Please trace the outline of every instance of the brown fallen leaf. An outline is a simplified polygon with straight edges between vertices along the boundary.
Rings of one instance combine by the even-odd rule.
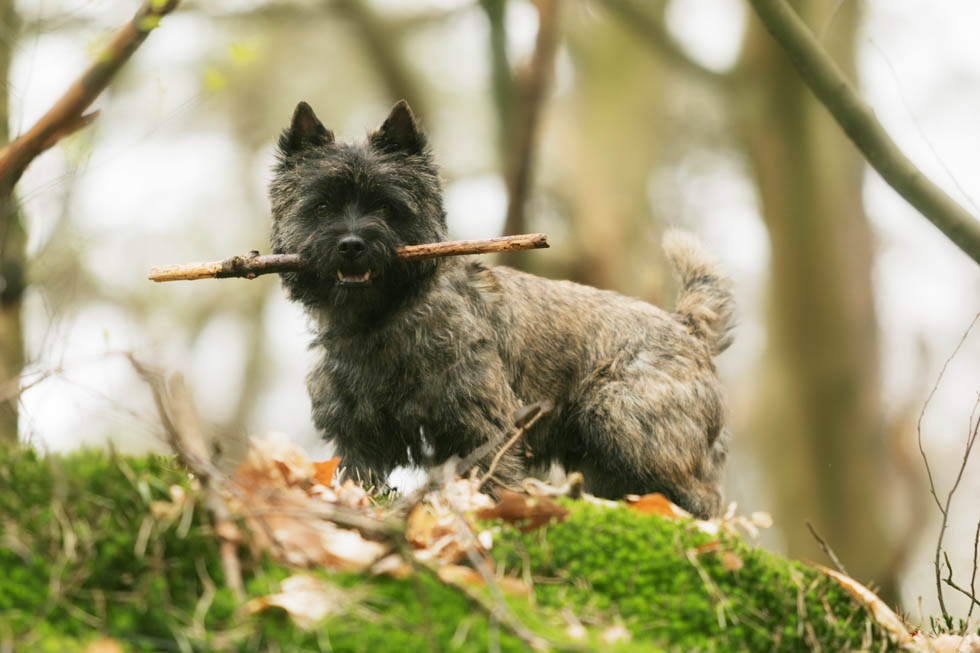
[[[730,572],[737,571],[743,567],[744,563],[741,558],[734,553],[729,551],[724,551],[721,555],[721,562],[723,569]]]
[[[544,497],[528,497],[516,492],[498,488],[497,493],[499,500],[495,506],[478,510],[476,516],[482,519],[491,519],[498,518],[514,525],[519,529],[526,532],[539,528],[553,519],[562,520],[567,517],[568,511],[558,504]]]
[[[82,653],[124,653],[124,648],[115,640],[110,638],[102,637],[89,643],[85,648]]]
[[[296,574],[281,581],[281,592],[256,598],[247,602],[245,607],[250,615],[270,607],[283,608],[301,629],[311,630],[329,614],[343,612],[351,602],[346,592],[309,574]]]
[[[971,634],[963,636],[948,634],[943,634],[933,638],[929,638],[919,634],[914,639],[922,646],[923,650],[933,653],[980,653],[980,635],[976,634]]]
[[[485,584],[483,577],[475,570],[469,567],[451,564],[447,564],[438,568],[437,575],[442,582],[454,585],[474,585],[481,586]],[[530,587],[519,579],[507,576],[494,579],[498,586],[507,593],[518,596],[528,596],[531,592]]]
[[[662,494],[658,493],[653,493],[640,496],[638,495],[627,495],[625,499],[627,507],[642,513],[659,515],[673,519],[686,518],[692,518],[691,514],[673,503]]]
[[[335,457],[328,460],[320,462],[315,461],[312,463],[314,470],[313,478],[314,482],[318,483],[326,487],[330,486],[335,472],[340,462],[340,457]]]

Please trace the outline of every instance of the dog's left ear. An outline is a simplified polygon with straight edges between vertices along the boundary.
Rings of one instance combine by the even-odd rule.
[[[369,138],[371,145],[378,149],[389,152],[401,152],[409,154],[420,154],[424,149],[426,141],[424,135],[419,128],[412,111],[405,100],[401,100],[395,104],[386,120]]]

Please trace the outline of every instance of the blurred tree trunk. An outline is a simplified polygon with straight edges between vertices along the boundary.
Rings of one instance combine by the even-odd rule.
[[[875,579],[889,598],[897,597],[893,578],[881,578],[890,546],[883,528],[888,491],[885,482],[886,453],[879,391],[877,327],[871,286],[872,238],[862,204],[863,159],[804,85],[782,50],[753,16],[747,32],[738,72],[737,118],[749,160],[755,174],[763,215],[772,244],[768,350],[759,386],[754,429],[774,491],[771,496],[776,522],[783,528],[791,554],[815,560],[825,559],[804,523],[810,519],[852,573],[861,580]],[[809,0],[792,3],[816,34],[832,19],[822,44],[853,79],[861,3]]]
[[[0,406],[0,444],[14,443],[17,439],[17,397],[15,392],[24,362],[24,351],[21,321],[21,301],[23,293],[26,262],[26,239],[12,186],[3,185],[0,189],[0,385],[6,395],[14,395]],[[9,74],[19,23],[13,0],[0,0],[0,100],[0,147],[9,143]]]
[[[663,162],[665,145],[664,130],[670,128],[667,104],[669,100],[667,66],[658,58],[648,56],[645,44],[630,37],[631,31],[619,21],[596,21],[578,16],[570,22],[566,36],[577,80],[573,88],[574,124],[565,138],[560,138],[559,166],[569,166],[568,172],[574,181],[569,210],[569,241],[561,245],[564,268],[555,274],[601,288],[607,288],[652,301],[659,301],[664,278],[659,249],[659,220],[652,214],[649,198],[650,174]]]

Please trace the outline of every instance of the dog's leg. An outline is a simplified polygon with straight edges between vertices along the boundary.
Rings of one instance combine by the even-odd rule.
[[[628,493],[660,492],[699,518],[715,515],[722,507],[718,484],[726,439],[721,431],[722,399],[716,383],[696,377],[676,379],[662,373],[641,356],[634,361],[592,385],[582,399],[577,412],[577,425],[586,455],[580,466],[586,478],[586,489],[600,496],[619,498]]]

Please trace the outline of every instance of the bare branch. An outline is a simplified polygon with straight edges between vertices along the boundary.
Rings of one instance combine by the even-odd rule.
[[[947,585],[956,590],[971,600],[970,612],[972,613],[973,608],[973,604],[980,605],[980,601],[972,590],[973,588],[971,583],[971,590],[969,591],[955,583],[952,578],[953,571],[947,553],[943,551],[943,556],[945,560],[947,571],[947,577],[943,580]]]
[[[969,595],[972,600],[966,619],[968,623],[972,616],[975,605],[980,605],[980,600],[978,602],[975,584],[978,567],[978,544],[980,544],[980,520],[978,520],[975,535],[972,562],[972,567],[970,587],[970,591]]]
[[[776,40],[782,45],[803,80],[884,180],[973,260],[980,264],[980,222],[921,172],[901,151],[876,118],[873,111],[863,100],[841,70],[824,50],[806,25],[784,0],[750,0],[756,13]]]
[[[98,113],[85,114],[86,110],[108,85],[115,75],[147,37],[150,32],[158,26],[161,18],[171,12],[178,4],[180,0],[146,0],[131,20],[113,34],[108,44],[100,53],[95,60],[67,90],[61,97],[33,126],[0,151],[0,193],[9,192],[20,178],[26,168],[40,153],[54,145],[57,141],[90,123]]]
[[[972,419],[972,411],[970,424],[968,430],[965,452],[962,458],[959,471],[952,487],[946,497],[945,505],[939,498],[926,453],[923,446],[921,425],[927,408],[938,388],[947,368],[962,346],[980,317],[980,313],[977,313],[963,335],[955,348],[944,364],[933,388],[923,405],[916,427],[919,451],[926,469],[931,494],[942,516],[941,529],[938,537],[934,555],[934,568],[938,599],[943,616],[948,620],[949,616],[945,603],[942,588],[940,559],[944,537],[948,525],[949,507],[953,496],[959,484],[980,428],[980,418],[974,426]],[[980,402],[979,395],[974,406],[974,413]]]
[[[552,411],[553,405],[548,401],[542,401],[529,405],[515,420],[515,432],[496,453],[478,486],[479,489],[488,482],[504,454],[543,417]]]
[[[261,256],[254,250],[245,256],[236,256],[220,261],[161,266],[152,268],[148,278],[156,282],[236,277],[252,279],[263,274],[303,270],[306,265],[301,255],[295,254],[267,255]],[[549,248],[546,234],[539,233],[508,236],[481,240],[441,242],[402,246],[397,249],[397,257],[403,261],[419,260],[449,256],[494,253],[528,249]]]
[[[819,534],[810,521],[805,521],[806,525],[809,530],[818,543],[821,548],[832,562],[839,572],[845,575],[849,575],[842,563],[834,552],[823,538]]]

